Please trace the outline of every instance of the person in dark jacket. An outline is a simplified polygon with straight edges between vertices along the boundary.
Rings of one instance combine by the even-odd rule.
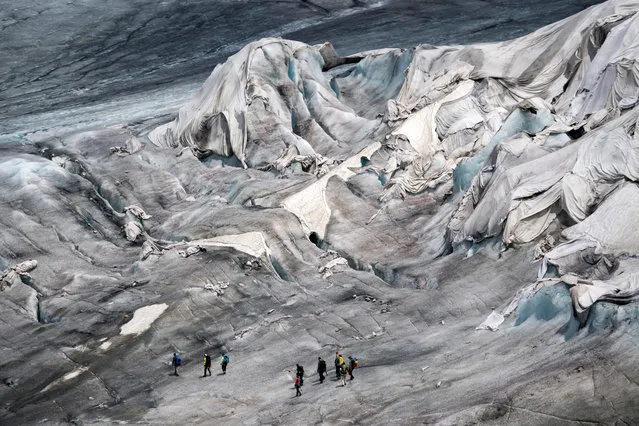
[[[326,376],[327,367],[326,365],[326,361],[321,358],[323,357],[318,357],[318,365],[317,370],[319,377],[320,383],[324,383],[323,382]]]
[[[229,357],[227,354],[223,354],[222,358],[220,363],[222,368],[223,374],[226,374],[227,366],[229,362]]]
[[[211,366],[212,364],[210,355],[206,354],[204,356],[204,376],[202,377],[206,377],[208,371],[208,375],[211,376]]]
[[[174,367],[174,372],[175,376],[179,376],[178,369],[181,365],[182,364],[180,356],[175,353],[173,355],[172,364]]]
[[[300,386],[303,386],[303,381],[304,371],[303,366],[299,365],[301,364],[296,364],[297,369],[296,373],[296,377],[299,377],[300,379]]]
[[[335,363],[336,377],[339,381],[340,378],[341,372],[341,365],[339,352],[336,352],[335,357]]]

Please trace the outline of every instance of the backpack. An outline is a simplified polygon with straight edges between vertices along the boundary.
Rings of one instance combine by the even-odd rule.
[[[223,358],[223,362],[228,364],[229,362],[229,356],[227,355],[226,354]]]
[[[358,360],[357,358],[353,358],[353,366],[354,368],[358,366]]]
[[[175,365],[177,366],[181,366],[182,364],[182,362],[180,356],[176,355],[175,360]]]

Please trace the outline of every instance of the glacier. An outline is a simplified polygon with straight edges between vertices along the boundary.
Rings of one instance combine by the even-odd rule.
[[[394,48],[354,43],[344,55],[331,42],[301,42],[262,31],[214,68],[196,91],[191,82],[94,106],[71,106],[21,119],[19,105],[6,120],[0,144],[0,315],[1,357],[0,420],[9,424],[187,423],[258,424],[356,423],[371,424],[636,424],[638,418],[639,222],[639,1],[610,0],[508,40]],[[343,388],[334,380],[315,384],[314,363],[319,354],[330,362],[335,351],[359,357],[358,378]],[[305,4],[329,23],[386,10],[385,2],[361,2],[352,10],[330,1]],[[203,353],[232,355],[228,375],[199,378]],[[304,364],[309,375],[303,397],[293,398],[291,370],[296,363]],[[180,378],[169,375],[172,353],[179,352],[185,362]],[[303,17],[290,32],[302,36],[314,20]]]

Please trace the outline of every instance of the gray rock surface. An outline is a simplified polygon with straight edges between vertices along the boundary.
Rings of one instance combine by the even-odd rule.
[[[205,2],[148,4],[140,1],[106,6],[92,2],[13,5],[3,9],[3,44],[13,60],[4,62],[0,150],[0,380],[0,423],[13,424],[311,424],[639,424],[639,372],[636,240],[637,120],[637,1],[610,1],[527,35],[523,35],[584,8],[591,3],[543,2],[543,10],[516,2],[435,3],[416,8],[411,2]],[[355,379],[342,388],[331,369],[334,351],[360,358]],[[201,378],[203,353],[213,354],[214,368],[223,352],[232,357],[227,374]],[[304,364],[307,376],[302,398],[293,397],[294,364]],[[319,385],[314,367],[318,354],[328,361],[329,380]],[[175,351],[185,360],[178,377],[172,375],[171,357]],[[202,83],[215,63],[236,52]],[[426,42],[453,46],[405,48]],[[521,36],[510,42],[468,44]]]

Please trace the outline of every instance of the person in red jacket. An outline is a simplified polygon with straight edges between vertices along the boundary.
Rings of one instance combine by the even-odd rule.
[[[357,366],[358,364],[358,362],[357,358],[350,356],[348,357],[349,361],[348,371],[350,375],[350,380],[354,380],[353,371]]]
[[[301,380],[300,376],[296,376],[295,379],[294,384],[296,391],[296,396],[300,396],[302,395],[301,390]]]

